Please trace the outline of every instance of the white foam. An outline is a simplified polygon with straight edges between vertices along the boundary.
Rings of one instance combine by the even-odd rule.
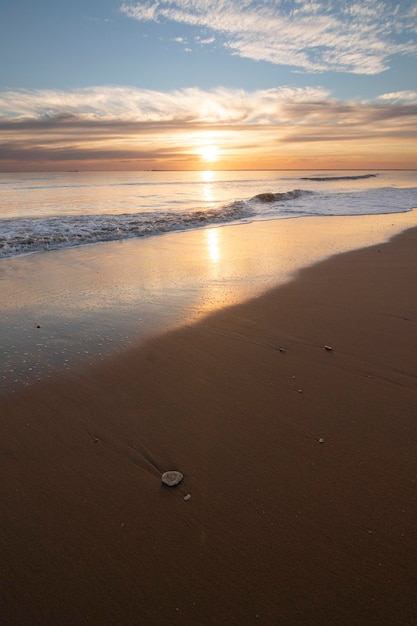
[[[86,204],[86,197],[91,201],[91,183],[87,196],[81,195],[75,211],[61,215],[62,208],[58,203],[56,192],[50,192],[51,181],[42,189],[49,215],[36,208],[36,217],[24,213],[0,221],[0,258],[90,244],[141,237],[148,237],[160,234],[223,224],[307,216],[367,215],[408,211],[417,206],[417,187],[400,187],[376,186],[376,175],[353,175],[349,176],[328,176],[329,184],[320,182],[326,177],[297,178],[291,180],[311,180],[312,189],[288,189],[288,179],[282,178],[261,180],[261,191],[244,199],[212,202],[201,197],[201,202],[190,203],[190,190],[201,195],[205,189],[200,182],[184,183],[180,191],[171,198],[172,190],[161,191],[161,185],[168,184],[161,181],[153,186],[160,191],[152,202],[153,195],[146,196],[146,204],[141,211],[136,211],[124,200],[114,207],[112,202],[116,202],[117,195],[106,196],[105,209],[101,198]],[[221,189],[222,198],[258,188],[256,181],[249,178],[239,181],[219,181],[217,189]],[[117,189],[128,184],[122,180]],[[271,185],[270,189],[265,189],[266,184]],[[96,211],[103,207],[102,214]],[[56,207],[51,206],[55,199]],[[343,184],[336,184],[340,179]]]

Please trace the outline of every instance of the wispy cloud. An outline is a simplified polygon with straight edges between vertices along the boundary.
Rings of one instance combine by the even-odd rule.
[[[379,97],[380,100],[392,102],[410,102],[417,103],[417,91],[407,90],[405,91],[401,91],[384,94]]]
[[[368,153],[371,145],[376,160],[381,156],[381,140],[396,147],[398,158],[411,160],[416,158],[417,110],[414,92],[401,92],[382,95],[376,102],[344,102],[334,99],[328,91],[318,88],[295,88],[289,87],[252,91],[220,88],[210,91],[195,89],[162,92],[125,87],[98,87],[71,91],[11,91],[0,93],[0,161],[17,164],[22,163],[96,162],[95,167],[112,162],[117,167],[124,159],[137,167],[152,167],[158,165],[180,167],[195,166],[199,146],[215,141],[222,149],[224,167],[241,166],[244,160],[270,166],[277,159],[296,152],[324,158],[335,151],[348,156],[352,151]]]
[[[216,42],[221,42],[232,54],[255,60],[290,66],[311,72],[340,71],[361,74],[377,74],[387,69],[391,56],[400,54],[417,55],[416,13],[414,0],[403,0],[397,4],[389,0],[365,0],[349,3],[339,0],[321,2],[312,0],[289,0],[289,2],[240,0],[145,0],[139,3],[124,3],[120,9],[126,16],[141,21],[169,21],[198,27],[216,36]]]
[[[39,90],[35,91],[21,90],[0,93],[0,116],[6,119],[33,120],[39,122],[46,122],[73,119],[92,122],[107,121],[146,123],[158,122],[205,123],[231,124],[240,122],[245,123],[257,123],[261,120],[266,123],[276,123],[284,113],[286,103],[319,102],[328,97],[328,92],[320,88],[297,88],[285,87],[249,92],[244,90],[220,88],[210,91],[193,88],[163,92],[126,87],[99,87],[68,91]]]

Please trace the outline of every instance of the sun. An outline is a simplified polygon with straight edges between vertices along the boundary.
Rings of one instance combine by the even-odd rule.
[[[211,144],[209,145],[205,145],[200,147],[197,151],[203,161],[208,162],[214,162],[219,160],[219,148],[216,146]]]

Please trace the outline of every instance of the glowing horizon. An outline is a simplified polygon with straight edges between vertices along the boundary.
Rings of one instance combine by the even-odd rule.
[[[0,171],[195,169],[311,169],[414,169],[417,163],[417,10],[412,0],[394,6],[390,0],[327,3],[294,0],[279,4],[273,0],[251,0],[243,5],[236,0],[218,3],[213,0],[145,0],[141,2],[114,0],[112,10],[99,0],[86,0],[81,10],[77,3],[62,5],[57,21],[52,0],[45,0],[42,6],[23,0],[24,10],[12,3],[0,28],[6,62],[0,67]]]

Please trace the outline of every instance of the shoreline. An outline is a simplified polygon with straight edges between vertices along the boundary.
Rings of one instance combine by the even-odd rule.
[[[417,404],[417,231],[414,227],[381,244],[339,254],[297,272],[295,279],[250,300],[211,313],[94,365],[67,372],[0,399],[2,470],[7,479],[2,496],[1,586],[0,613],[8,624],[146,624],[150,626],[231,624],[346,625],[413,625],[417,613],[415,552]],[[184,472],[184,481],[172,491],[161,486],[161,473],[171,468]]]
[[[3,372],[3,388],[12,389],[54,376],[57,371],[72,369],[121,352],[153,336],[200,319],[211,312],[245,301],[289,281],[303,268],[339,253],[381,242],[404,230],[417,224],[417,210],[405,213],[342,217],[315,217],[265,221],[163,235],[145,240],[134,240],[76,248],[5,260],[0,265],[2,292],[2,333],[0,366]]]

